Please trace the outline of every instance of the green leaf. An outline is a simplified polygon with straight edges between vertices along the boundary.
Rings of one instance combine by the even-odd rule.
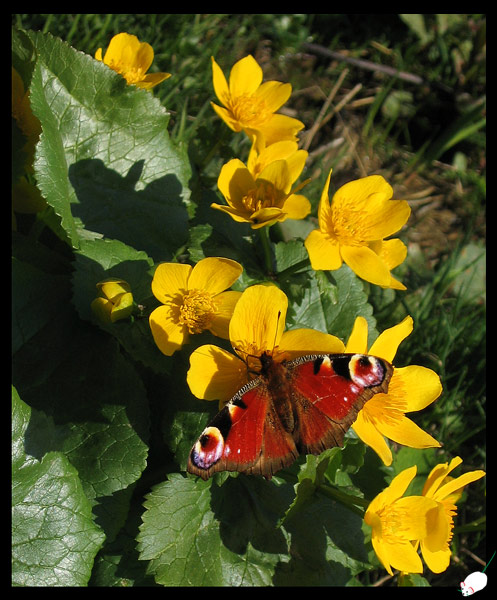
[[[331,272],[316,271],[309,271],[306,285],[301,290],[301,299],[293,303],[293,311],[289,316],[293,323],[293,327],[308,327],[332,334],[345,340],[351,332],[356,316],[363,316],[368,322],[370,336],[375,332],[376,321],[372,315],[373,309],[364,290],[363,284],[347,266],[343,265],[339,270]]]
[[[149,572],[153,573],[158,584],[172,586],[184,585],[197,586],[253,586],[270,585],[277,564],[282,560],[286,560],[283,554],[287,552],[287,541],[282,530],[275,528],[279,512],[288,504],[289,485],[278,486],[255,477],[229,477],[220,488],[212,479],[205,482],[172,474],[168,481],[157,486],[148,494],[144,505],[146,509],[138,538],[139,559],[150,561]]]
[[[56,318],[62,304],[67,301],[69,291],[67,277],[55,274],[48,274],[43,270],[19,259],[14,256],[12,260],[12,303],[13,307],[12,324],[12,352],[14,353],[26,343],[38,332],[52,320]],[[12,251],[16,253],[16,246]]]
[[[13,393],[13,432],[12,555],[12,580],[14,585],[31,586],[85,586],[89,579],[95,556],[103,542],[104,536],[92,520],[91,505],[84,493],[77,471],[60,452],[47,453],[40,462],[29,459],[21,463],[23,441],[31,410]]]
[[[74,313],[67,311],[58,313],[56,322],[45,327],[15,354],[13,364],[13,381],[25,401],[37,411],[32,418],[28,429],[27,442],[31,454],[39,459],[48,451],[61,451],[77,469],[87,495],[91,498],[108,495],[125,488],[139,478],[145,467],[148,451],[147,441],[149,433],[149,410],[145,390],[132,365],[120,352],[116,341],[76,319]],[[30,372],[30,378],[26,378],[25,372]]]
[[[106,237],[117,239],[154,257],[156,261],[169,259],[187,239],[187,218],[186,202],[189,197],[188,183],[190,169],[185,149],[178,148],[171,142],[167,130],[169,115],[152,94],[127,84],[124,79],[100,62],[48,34],[39,33],[30,35],[39,54],[31,86],[31,100],[34,113],[41,121],[43,132],[37,150],[35,169],[38,184],[45,198],[59,216],[73,246],[78,249],[82,240]]]
[[[342,451],[337,447],[326,450],[318,456],[312,455],[307,455],[305,464],[300,469],[298,475],[298,482],[295,486],[295,498],[291,505],[284,515],[283,523],[296,516],[306,505],[314,495],[319,486],[323,483],[326,471],[330,462],[334,457]]]
[[[73,275],[73,302],[81,318],[93,322],[109,334],[115,337],[131,356],[161,374],[170,374],[170,360],[159,351],[154,341],[149,327],[148,316],[157,303],[151,292],[152,271],[153,261],[146,253],[134,249],[117,240],[99,239],[95,240],[83,240],[76,254],[75,267]],[[143,307],[144,316],[107,324],[100,323],[91,310],[91,303],[97,296],[96,283],[111,277],[122,279],[130,284],[134,302]]]

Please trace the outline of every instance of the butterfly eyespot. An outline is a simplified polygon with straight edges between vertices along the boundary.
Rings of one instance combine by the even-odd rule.
[[[381,385],[385,377],[385,368],[382,362],[374,356],[362,355],[355,355],[351,357],[349,368],[351,379],[358,385],[366,388]]]
[[[224,448],[224,439],[219,429],[211,426],[206,428],[199,438],[197,442],[194,446],[191,453],[191,457],[193,464],[199,468],[207,469],[218,461],[222,455]]]

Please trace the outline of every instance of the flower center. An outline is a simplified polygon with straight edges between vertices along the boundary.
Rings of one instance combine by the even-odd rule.
[[[204,290],[193,289],[188,291],[183,298],[183,301],[180,310],[179,322],[185,325],[191,334],[197,334],[208,328],[211,324],[213,319],[217,313],[217,307],[214,298],[211,293]]]
[[[363,225],[361,212],[349,204],[341,208],[334,207],[332,202],[332,231],[334,235],[338,239],[341,244],[351,246],[360,246],[366,244],[365,233]]]
[[[400,539],[409,539],[408,533],[408,529],[405,523],[409,520],[409,516],[405,510],[399,508],[394,505],[390,505],[383,508],[378,514],[379,519],[381,523],[381,537],[387,542],[395,544],[396,541]]]
[[[129,84],[135,84],[143,80],[144,74],[142,67],[131,67],[125,64],[120,60],[110,59],[108,66],[124,77]]]
[[[242,201],[244,207],[248,212],[253,213],[262,209],[267,208],[276,207],[280,208],[283,203],[284,196],[281,191],[277,190],[272,183],[262,180],[256,180],[256,187],[249,190],[245,196],[243,196]]]
[[[231,107],[231,111],[235,119],[244,125],[253,127],[265,123],[273,113],[268,108],[265,101],[263,99],[253,95],[243,94],[232,100]]]

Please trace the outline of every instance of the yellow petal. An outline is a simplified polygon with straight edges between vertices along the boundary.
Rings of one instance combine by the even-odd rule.
[[[96,284],[97,290],[99,290],[107,299],[112,300],[125,292],[130,292],[131,289],[129,284],[125,281],[121,279],[113,278],[109,278]]]
[[[188,279],[192,270],[191,265],[176,263],[160,263],[156,269],[151,286],[153,294],[162,304],[169,303],[179,296],[183,296],[188,288]]]
[[[153,61],[154,55],[153,49],[150,44],[145,42],[141,42],[132,60],[132,64],[135,68],[140,69],[145,73],[150,67]]]
[[[290,176],[290,174],[286,160],[277,160],[269,164],[262,170],[257,179],[269,182],[277,189],[287,193],[290,191],[292,183]]]
[[[427,546],[421,541],[421,549],[424,561],[430,570],[435,573],[440,573],[446,570],[450,564],[451,552],[448,546],[445,549],[434,552],[431,552]]]
[[[257,98],[263,98],[267,107],[271,112],[275,112],[285,104],[290,97],[292,89],[291,83],[283,83],[276,81],[267,81],[269,82],[262,83],[256,92]]]
[[[99,61],[102,61],[102,48],[99,48],[95,53],[95,59]]]
[[[365,419],[364,410],[359,412],[359,413],[357,418],[352,427],[355,432],[361,440],[375,451],[386,466],[391,465],[393,460],[392,453],[388,445],[383,436],[374,425]]]
[[[95,315],[101,323],[108,324],[112,322],[111,315],[112,310],[113,306],[112,302],[107,299],[102,297],[99,297],[94,299],[91,303],[91,309]]]
[[[395,369],[395,375],[401,382],[404,392],[404,396],[407,401],[406,412],[418,411],[425,408],[439,397],[442,391],[442,387],[439,376],[433,370],[420,366],[412,365],[407,367]]]
[[[260,139],[256,137],[251,152],[255,157],[255,159],[261,166],[260,170],[270,163],[276,160],[288,159],[291,155],[306,151],[299,151],[297,142],[289,140],[280,141],[265,147],[261,149],[257,150],[258,145],[260,145]]]
[[[128,318],[132,314],[134,302],[132,293],[126,292],[128,293],[123,293],[113,300],[113,307],[111,311],[111,320],[113,323],[119,320]]]
[[[382,239],[391,235],[400,229],[406,222],[410,214],[410,208],[406,201],[389,200],[393,194],[393,190],[383,177],[377,175],[373,175],[349,182],[340,188],[333,197],[333,210],[338,213],[356,215],[361,222],[362,238],[369,241]]]
[[[478,470],[466,473],[448,482],[440,487],[434,495],[435,499],[440,501],[461,489],[465,486],[474,481],[478,480],[486,475],[485,471],[481,470]]]
[[[187,374],[187,382],[193,395],[201,399],[227,401],[247,382],[247,374],[246,365],[234,355],[214,345],[205,345],[196,349],[190,356],[190,367]]]
[[[273,285],[255,285],[246,289],[236,305],[230,324],[230,340],[233,347],[249,354],[258,356],[265,351],[272,352],[275,347],[279,345],[284,328],[288,303],[287,297],[280,289]]]
[[[213,76],[213,86],[217,97],[221,102],[224,106],[228,106],[230,96],[228,84],[226,79],[222,70],[213,57],[211,57],[211,61]]]
[[[307,355],[329,353],[342,353],[344,350],[344,344],[340,339],[332,335],[311,329],[302,328],[289,331],[285,331],[282,335],[280,345],[280,350],[284,351],[288,359],[296,358],[300,356]]]
[[[266,145],[270,145],[276,142],[284,140],[296,140],[296,137],[299,131],[303,129],[306,125],[297,119],[281,114],[272,114],[270,118],[262,124],[258,126],[258,130],[264,135]]]
[[[365,246],[358,246],[340,245],[341,256],[346,263],[359,277],[376,285],[387,288],[389,285],[391,278],[390,272],[388,268],[378,255],[369,248]]]
[[[308,156],[307,152],[303,150],[299,150],[292,154],[286,159],[290,173],[290,179],[293,184],[298,178],[301,174],[305,166],[306,161]]]
[[[425,499],[431,501],[435,504],[427,513],[425,521],[426,527],[426,533],[422,536],[418,536],[418,539],[422,540],[424,552],[438,552],[446,549],[450,538],[451,528],[448,516],[442,503],[436,502],[430,498]]]
[[[390,563],[390,556],[391,552],[389,544],[379,535],[372,535],[372,542],[373,548],[378,558],[384,567],[391,576],[393,576],[393,572]]]
[[[131,49],[135,52],[139,46],[138,37],[125,33],[119,33],[112,38],[104,56],[104,60],[105,64],[109,64],[111,62],[121,62],[126,53],[126,49]]]
[[[368,350],[368,323],[364,317],[358,316],[355,320],[353,329],[349,337],[345,348],[345,352],[352,353],[367,354]]]
[[[420,540],[433,533],[434,526],[438,526],[434,521],[434,515],[439,513],[439,509],[441,505],[432,499],[421,496],[406,496],[395,501],[395,509],[398,513],[403,512],[405,515],[401,525],[401,533],[403,537],[409,540]],[[446,522],[445,514],[444,521]]]
[[[242,212],[238,210],[228,206],[212,203],[210,207],[219,210],[228,214],[237,222],[251,223],[250,218],[251,214],[247,212]]]
[[[326,235],[320,230],[313,230],[307,237],[304,243],[308,253],[312,268],[315,270],[335,270],[340,268],[342,264],[342,259],[340,253],[340,246],[335,240]]]
[[[405,469],[393,478],[388,487],[378,494],[368,506],[367,512],[373,512],[378,513],[383,508],[391,504],[401,498],[408,488],[412,481],[415,477],[417,472],[417,465],[412,465],[414,466]]]
[[[402,416],[397,419],[393,425],[388,421],[382,421],[377,423],[377,428],[384,436],[393,441],[408,447],[417,448],[441,447],[441,444],[418,426],[406,416]]]
[[[235,63],[231,70],[229,80],[229,88],[231,97],[235,98],[244,94],[250,95],[254,93],[262,82],[263,76],[262,70],[255,59],[250,55],[249,55]]]
[[[176,351],[180,349],[183,344],[187,343],[189,337],[187,327],[179,323],[179,316],[172,310],[170,306],[160,306],[153,311],[149,318],[149,323],[155,343],[163,354],[170,356]]]
[[[211,106],[215,111],[225,122],[233,131],[237,132],[241,132],[241,127],[238,121],[234,119],[231,112],[224,108],[223,108],[212,102],[211,101]]]
[[[277,207],[272,207],[270,208],[264,208],[260,210],[253,212],[250,216],[251,227],[254,229],[258,229],[264,226],[269,226],[274,224],[274,223],[283,221],[288,218],[288,214],[281,209]]]
[[[238,159],[232,159],[221,168],[217,183],[219,189],[230,206],[241,212],[247,212],[243,200],[249,190],[255,188],[255,182],[250,172],[244,164]]]
[[[229,325],[235,306],[242,294],[241,292],[235,291],[227,291],[221,293],[216,296],[217,313],[209,327],[209,331],[215,335],[224,339],[229,339]]]
[[[243,270],[242,266],[236,261],[220,257],[208,257],[201,260],[196,264],[191,273],[188,280],[188,289],[202,289],[212,294],[218,294],[231,286],[238,278],[241,274]]]
[[[409,573],[423,573],[423,567],[421,559],[416,551],[410,542],[405,539],[394,544],[389,544],[387,547],[387,557],[392,567],[401,571]]]
[[[435,466],[431,471],[424,485],[422,494],[431,497],[436,493],[444,478],[454,469],[462,463],[462,459],[457,456],[451,460],[450,464],[446,463],[442,463]]]
[[[332,170],[331,168],[326,180],[321,194],[320,203],[318,209],[318,217],[319,227],[322,232],[333,232],[332,222],[331,215],[331,207],[329,197],[329,189]]]
[[[287,214],[288,218],[296,220],[304,219],[311,211],[311,206],[309,200],[305,196],[298,194],[291,194],[285,201],[282,210]]]
[[[403,319],[402,322],[391,328],[384,330],[378,337],[370,348],[370,354],[383,358],[392,363],[395,355],[400,344],[405,338],[409,336],[413,329],[413,322],[412,317],[408,316]]]
[[[385,263],[389,269],[393,269],[402,263],[405,259],[407,255],[407,248],[403,242],[396,238],[397,239],[383,240],[379,249],[380,250],[375,250],[380,257]]]
[[[154,87],[172,75],[168,73],[158,72],[156,73],[152,73],[145,75],[143,79],[135,84],[138,87],[144,89],[150,89]]]

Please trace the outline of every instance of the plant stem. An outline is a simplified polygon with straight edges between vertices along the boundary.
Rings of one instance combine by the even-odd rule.
[[[269,275],[273,274],[272,256],[268,227],[261,227],[259,230],[259,234],[262,246],[263,251],[266,270]]]

